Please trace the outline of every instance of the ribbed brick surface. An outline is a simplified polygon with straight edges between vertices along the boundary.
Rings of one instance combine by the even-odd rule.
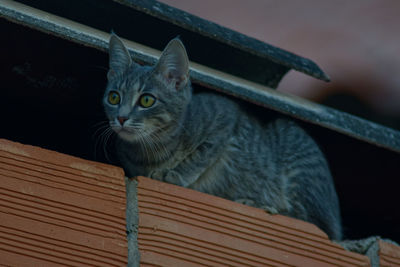
[[[369,261],[367,257],[346,251],[337,245],[329,241],[326,235],[312,224],[278,215],[270,215],[259,209],[249,207],[195,191],[155,181],[147,178],[138,177],[139,232],[138,239],[142,266],[150,265],[163,266],[198,266],[202,265],[215,266],[361,266],[369,266]]]
[[[381,240],[379,242],[379,252],[380,266],[383,267],[400,267],[400,247],[397,246],[386,242]]]
[[[0,140],[0,263],[11,266],[125,266],[127,261],[127,249],[125,229],[125,197],[124,174],[122,170],[115,167],[88,161],[35,147],[18,144],[4,140]]]
[[[35,147],[0,140],[0,265],[21,266],[125,266],[127,262],[127,248],[125,222],[125,197],[124,174],[120,168],[88,161]],[[368,257],[346,251],[328,240],[327,236],[312,224],[278,215],[269,215],[264,211],[191,190],[160,182],[139,176],[137,186],[139,217],[138,240],[142,266],[339,266],[369,266]],[[400,251],[398,247],[379,240],[380,266],[400,266]]]

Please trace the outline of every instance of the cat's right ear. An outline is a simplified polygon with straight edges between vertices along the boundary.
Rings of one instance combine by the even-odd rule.
[[[185,87],[189,80],[189,62],[187,54],[185,48],[183,44],[178,37],[170,41],[167,45],[163,52],[155,68],[157,73],[161,74],[165,81],[171,84],[178,90],[185,88]]]
[[[129,53],[127,49],[123,43],[120,39],[116,34],[112,33],[110,38],[109,45],[109,70],[107,75],[108,79],[110,79],[117,73],[122,73],[131,65],[132,61]]]

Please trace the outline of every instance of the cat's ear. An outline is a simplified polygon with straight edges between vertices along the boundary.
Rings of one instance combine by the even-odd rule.
[[[109,45],[109,69],[107,77],[110,79],[111,78],[117,73],[121,73],[123,72],[131,65],[132,61],[129,53],[127,49],[123,43],[120,39],[116,34],[112,33],[110,38]]]
[[[161,56],[155,68],[157,73],[158,73],[169,83],[174,83],[174,85],[177,90],[183,89],[186,85],[189,79],[189,62],[187,54],[184,45],[177,37],[168,43]]]

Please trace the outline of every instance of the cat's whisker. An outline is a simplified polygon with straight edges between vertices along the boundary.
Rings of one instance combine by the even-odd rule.
[[[154,141],[155,140],[151,139],[155,146],[157,146],[158,150],[158,159],[162,161],[169,159],[171,155],[170,154],[170,153],[161,140],[161,139],[156,132],[153,132],[149,134],[152,138],[156,139],[154,143]],[[161,151],[162,150],[164,151]]]
[[[169,159],[170,152],[167,150],[161,139],[157,133],[156,132],[156,131],[151,132],[147,131],[148,140],[151,141],[152,145],[157,153],[155,158],[158,162],[160,161],[164,161],[168,159]]]
[[[155,147],[154,143],[151,138],[150,139],[148,134],[142,134],[143,138],[148,145],[151,153],[152,155],[153,160],[157,160],[157,159],[159,155],[159,154],[156,147]],[[146,133],[145,131],[142,132]]]
[[[107,145],[109,140],[111,139],[115,132],[110,128],[107,128],[105,131],[105,138],[103,146],[103,152],[105,157],[108,162],[112,162],[111,161],[108,154],[109,153],[107,149]]]
[[[95,123],[89,127],[94,128],[95,128],[99,126],[109,125],[109,121],[101,121],[96,123]]]
[[[101,148],[104,146],[104,137],[105,133],[107,130],[107,128],[104,129],[103,128],[101,132],[96,139],[95,150],[94,152],[95,154],[96,159],[98,155],[98,150],[96,149]]]
[[[166,159],[165,154],[165,149],[162,143],[158,142],[153,142],[155,141],[151,138],[149,138],[151,141],[156,151],[156,156],[157,161],[164,161]]]
[[[102,134],[108,127],[109,129],[109,126],[107,125],[102,125],[104,126],[100,126],[93,134],[93,137],[91,138],[96,138],[96,136],[98,136]]]
[[[101,121],[96,123],[91,126],[93,128],[98,128],[93,132],[92,137],[92,139],[95,140],[94,145],[94,158],[97,159],[98,157],[98,148],[102,146],[104,146],[104,138],[105,132],[109,131],[109,125],[108,121]]]
[[[139,128],[136,132],[139,138],[139,142],[146,157],[148,164],[150,161],[149,154],[146,143],[144,140],[143,135],[140,130]]]
[[[94,156],[96,160],[98,156],[98,148],[101,148],[106,159],[106,160],[110,162],[110,159],[108,155],[107,146],[108,142],[110,138],[114,133],[114,131],[107,125],[103,125],[98,128],[93,135],[93,138],[95,138],[94,152]]]
[[[103,130],[104,129],[97,129],[95,133],[94,133],[92,137],[95,141],[94,148],[94,158],[97,160],[98,157],[97,156],[98,153],[97,148],[101,145],[103,140],[102,141],[102,136]],[[102,131],[98,136],[98,132],[100,132],[100,130],[102,130]]]
[[[92,128],[98,128],[93,132],[92,137],[94,139],[95,139],[100,135],[102,134],[100,133],[101,134],[98,133],[103,131],[107,128],[109,128],[109,124],[107,122],[103,121],[101,122],[99,122],[93,125]]]
[[[162,143],[161,140],[155,132],[151,132],[147,130],[143,129],[140,130],[147,143],[150,147],[153,153],[152,152],[154,161],[159,161],[164,159],[165,158],[164,154],[168,152],[165,147]]]

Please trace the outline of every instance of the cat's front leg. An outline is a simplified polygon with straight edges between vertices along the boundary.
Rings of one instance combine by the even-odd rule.
[[[172,169],[158,169],[150,172],[149,176],[154,179],[168,183],[173,184],[180,186],[187,187],[188,185],[187,181],[184,180],[182,175],[176,171]]]
[[[189,187],[196,182],[196,181],[205,171],[211,164],[215,162],[221,151],[224,147],[221,143],[223,143],[223,140],[218,139],[211,141],[205,141],[199,145],[196,149],[189,154],[181,158],[175,166],[171,169],[165,169],[155,170],[151,172],[150,177],[158,180],[177,185],[185,187]]]

